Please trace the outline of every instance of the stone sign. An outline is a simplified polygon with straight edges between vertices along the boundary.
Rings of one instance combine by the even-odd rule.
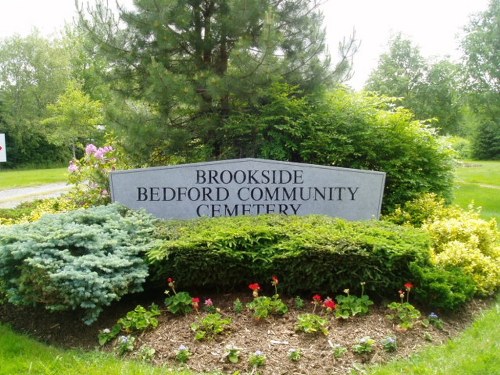
[[[111,172],[111,192],[113,201],[119,202],[130,208],[146,210],[157,217],[183,219],[205,216],[211,217],[228,216],[270,214],[300,215],[321,214],[353,220],[379,219],[386,173],[380,172],[258,159],[236,159],[230,160]]]

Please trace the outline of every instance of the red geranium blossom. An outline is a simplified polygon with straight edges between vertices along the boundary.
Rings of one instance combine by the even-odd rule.
[[[330,311],[335,309],[336,307],[336,303],[330,298],[325,299],[325,300],[323,304],[325,308]]]
[[[406,289],[408,291],[414,287],[414,285],[410,282],[408,282],[404,284],[404,286]]]
[[[317,294],[312,297],[313,301],[313,303],[321,303],[322,299],[321,295]]]
[[[272,285],[276,286],[277,285],[279,284],[279,281],[277,276],[273,275],[272,278]]]
[[[253,283],[249,285],[249,288],[254,291],[258,291],[262,289],[261,288],[259,284],[257,283]]]

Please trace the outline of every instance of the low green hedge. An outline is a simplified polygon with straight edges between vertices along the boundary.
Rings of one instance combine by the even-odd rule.
[[[164,221],[157,229],[156,236],[162,240],[160,245],[147,252],[152,267],[151,274],[158,280],[175,277],[179,289],[207,287],[225,290],[232,288],[244,287],[251,282],[259,282],[270,289],[270,277],[275,274],[281,279],[280,288],[287,293],[337,292],[347,288],[354,292],[359,291],[361,282],[365,282],[367,291],[373,296],[394,296],[405,282],[412,280],[412,273],[409,267],[410,263],[429,264],[429,237],[419,229],[404,227],[385,222],[349,222],[344,220],[320,216],[297,217],[275,216],[270,216],[202,219],[189,221]]]

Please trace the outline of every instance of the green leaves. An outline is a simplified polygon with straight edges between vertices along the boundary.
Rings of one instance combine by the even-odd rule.
[[[212,339],[217,335],[221,334],[229,327],[232,322],[231,317],[223,318],[220,313],[213,313],[205,316],[205,317],[198,319],[195,323],[191,324],[191,328],[195,333],[195,339],[198,340]]]
[[[328,320],[316,314],[308,313],[304,313],[306,314],[301,314],[297,316],[297,322],[295,327],[296,331],[300,331],[309,334],[323,333],[326,337],[329,333],[328,328]]]
[[[119,299],[125,294],[141,291],[148,271],[143,255],[151,245],[149,239],[155,219],[146,213],[130,211],[117,204],[84,210],[79,210],[57,215],[47,215],[34,223],[0,227],[0,278],[3,282],[8,300],[12,303],[22,305],[41,304],[47,309],[56,311],[77,309],[84,312],[83,320],[88,324],[94,322],[104,307]]]
[[[192,298],[188,292],[179,292],[165,299],[165,304],[168,310],[175,315],[185,315],[193,310],[192,303]]]

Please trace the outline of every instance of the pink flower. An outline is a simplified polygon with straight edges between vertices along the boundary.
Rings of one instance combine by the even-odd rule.
[[[79,168],[78,167],[73,161],[70,161],[68,169],[69,172],[72,173],[78,171]]]
[[[207,307],[212,307],[213,305],[213,303],[211,299],[210,298],[206,298],[208,299],[205,299],[204,304]]]
[[[85,153],[88,155],[94,154],[97,150],[97,148],[96,146],[92,144],[88,144],[85,149]]]

